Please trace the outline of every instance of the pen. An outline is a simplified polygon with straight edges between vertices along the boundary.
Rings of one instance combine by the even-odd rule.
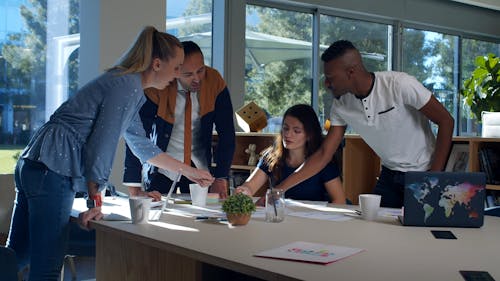
[[[274,189],[271,176],[271,174],[268,178],[269,182],[269,186],[271,195],[272,200],[271,198],[272,204],[274,209],[275,217],[277,217],[277,210],[274,196],[273,191],[273,187]]]
[[[194,220],[201,221],[227,221],[227,219],[222,217],[216,217],[202,216],[198,216],[194,218],[196,219]]]

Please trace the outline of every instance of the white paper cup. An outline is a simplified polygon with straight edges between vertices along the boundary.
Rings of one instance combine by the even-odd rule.
[[[206,206],[206,203],[208,191],[208,187],[201,187],[200,185],[196,184],[191,184],[189,185],[192,204],[192,205],[197,206],[203,207]]]
[[[148,197],[130,197],[129,200],[130,208],[132,223],[135,224],[143,224],[148,222],[149,218],[150,205],[152,201],[152,198]]]
[[[381,196],[380,195],[372,194],[360,194],[359,197],[359,204],[360,206],[363,219],[371,221],[375,220],[377,218],[379,209],[380,207]]]

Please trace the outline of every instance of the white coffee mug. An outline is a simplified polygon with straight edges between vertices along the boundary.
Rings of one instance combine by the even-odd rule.
[[[207,197],[208,191],[208,187],[203,187],[197,184],[190,184],[189,187],[191,196],[192,204],[192,205],[197,206],[204,207],[206,204]]]
[[[152,200],[152,198],[148,197],[130,197],[129,200],[130,208],[132,223],[135,224],[142,224],[147,223],[149,219],[149,215],[150,207]]]
[[[359,197],[359,203],[361,210],[361,212],[363,219],[371,221],[376,219],[378,215],[378,213],[380,206],[381,197],[380,195],[372,194],[360,194]]]

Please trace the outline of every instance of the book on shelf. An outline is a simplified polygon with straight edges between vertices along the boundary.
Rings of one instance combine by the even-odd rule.
[[[487,190],[486,194],[485,207],[488,208],[499,206],[500,206],[500,192],[496,190]]]
[[[500,173],[498,173],[500,166],[500,155],[493,148],[485,147],[479,150],[479,160],[480,170],[486,174],[487,184],[500,184]]]
[[[464,172],[468,170],[469,148],[468,144],[454,144],[453,146],[446,165],[445,171],[452,172]]]

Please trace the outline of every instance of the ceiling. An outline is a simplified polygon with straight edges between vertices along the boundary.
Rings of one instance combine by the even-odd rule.
[[[491,9],[493,10],[500,11],[500,0],[451,0],[453,1],[462,3],[466,4],[480,7],[485,8]]]

